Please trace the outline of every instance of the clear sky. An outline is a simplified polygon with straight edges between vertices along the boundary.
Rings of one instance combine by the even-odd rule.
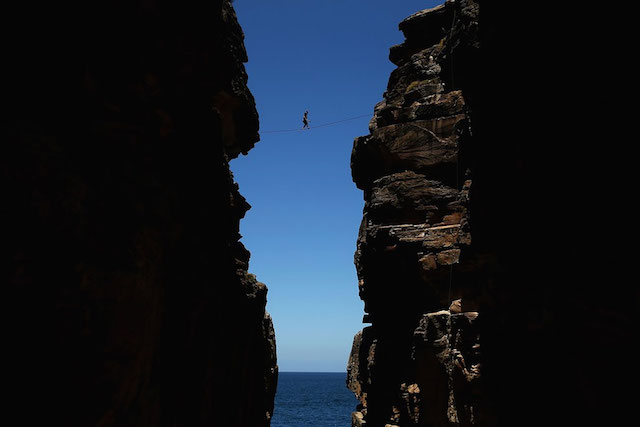
[[[368,125],[375,104],[381,100],[390,73],[395,67],[388,59],[389,47],[404,41],[397,23],[414,12],[437,5],[444,1],[332,0],[235,0],[234,6],[244,31],[249,61],[246,65],[250,89],[255,97],[260,118],[261,140],[249,154],[231,161],[231,168],[243,194],[253,207],[241,222],[242,242],[252,254],[249,271],[269,287],[267,308],[274,322],[280,371],[344,372],[354,334],[362,328],[363,304],[358,297],[357,280],[353,258],[363,205],[363,196],[350,179],[350,156],[354,137],[368,134]],[[311,129],[301,132],[271,133],[267,131],[301,128],[302,113],[308,108]],[[316,126],[362,115],[367,117],[312,129]]]

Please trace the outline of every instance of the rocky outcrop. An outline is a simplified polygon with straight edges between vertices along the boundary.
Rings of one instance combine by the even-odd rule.
[[[2,176],[2,239],[3,327],[4,382],[9,398],[1,420],[11,425],[128,426],[184,426],[217,425],[256,427],[270,425],[277,375],[275,340],[271,319],[265,311],[267,288],[248,272],[249,253],[240,242],[239,221],[250,206],[240,194],[228,166],[229,160],[249,151],[258,139],[258,116],[243,64],[247,60],[242,31],[229,1],[188,2],[148,1],[93,2],[73,11],[66,5],[48,3],[9,6],[4,16],[15,26],[3,26],[3,33],[2,107],[0,172]]]
[[[637,341],[634,318],[638,305],[638,286],[629,286],[633,261],[624,247],[635,240],[634,233],[618,216],[631,191],[623,183],[635,182],[617,149],[590,145],[586,141],[618,141],[633,138],[599,117],[621,105],[609,99],[613,86],[634,80],[619,78],[624,67],[610,54],[601,68],[593,60],[623,38],[618,30],[600,27],[605,22],[617,22],[613,9],[591,9],[568,1],[549,7],[525,7],[515,2],[458,0],[412,15],[399,25],[407,41],[391,48],[390,59],[399,67],[392,72],[384,99],[375,108],[369,135],[355,139],[352,160],[353,182],[364,191],[365,207],[355,257],[360,293],[365,304],[364,329],[356,335],[348,366],[347,384],[360,400],[352,425],[370,427],[464,425],[511,426],[622,425],[633,421],[634,394],[621,391],[638,381],[636,370],[627,369],[624,344]],[[607,81],[607,91],[592,87],[591,83]]]
[[[476,39],[478,7],[473,1],[452,2],[414,14],[399,24],[407,39],[403,44],[392,48],[390,58],[399,67],[392,72],[384,99],[376,107],[370,126],[371,135],[355,139],[351,163],[354,182],[364,192],[365,204],[355,257],[361,298],[365,301],[365,323],[372,324],[356,336],[348,367],[348,386],[362,402],[353,417],[353,426],[474,425],[481,417],[480,399],[481,357],[478,323],[483,316],[476,312],[476,303],[467,289],[474,285],[468,279],[474,260],[466,254],[471,243],[469,196],[473,186],[467,161],[464,157],[465,147],[472,143],[470,100],[460,84],[454,81],[456,64],[471,60],[479,46]]]

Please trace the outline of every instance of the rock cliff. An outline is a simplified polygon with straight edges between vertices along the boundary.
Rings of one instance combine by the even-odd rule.
[[[1,418],[8,425],[131,426],[184,426],[217,425],[256,427],[270,425],[277,375],[274,333],[270,317],[265,311],[267,288],[248,272],[249,253],[240,242],[239,221],[250,207],[239,192],[228,165],[229,160],[249,151],[258,139],[258,117],[243,64],[247,61],[242,32],[229,0],[189,2],[151,1],[97,1],[76,8],[70,4],[14,4],[5,9],[2,39],[3,62],[0,172],[2,176],[1,269],[3,288],[3,384],[9,396]]]
[[[479,418],[480,344],[478,330],[482,315],[476,312],[476,303],[466,291],[474,261],[465,253],[472,241],[469,225],[469,193],[473,186],[464,147],[472,144],[470,96],[464,92],[465,80],[457,80],[458,68],[473,60],[478,48],[478,8],[475,2],[451,2],[431,10],[420,11],[399,24],[407,41],[391,49],[390,59],[399,67],[391,73],[385,97],[376,107],[370,126],[371,135],[355,139],[351,164],[354,182],[364,192],[365,204],[355,257],[361,298],[365,301],[365,323],[372,324],[356,336],[348,368],[348,384],[361,401],[361,407],[353,416],[353,425],[447,425],[451,423],[472,424]]]
[[[602,20],[569,3],[549,7],[526,7],[509,1],[449,0],[440,6],[413,14],[398,25],[407,41],[390,49],[390,59],[395,65],[382,101],[376,105],[369,135],[354,140],[351,168],[354,182],[364,193],[365,205],[355,255],[360,295],[365,304],[364,329],[356,335],[348,363],[347,384],[361,402],[352,416],[352,426],[553,425],[605,425],[628,420],[633,397],[616,391],[637,380],[635,373],[618,374],[617,343],[634,341],[632,308],[638,304],[638,288],[625,287],[624,267],[629,265],[622,247],[629,236],[610,230],[617,222],[614,206],[625,197],[623,169],[614,151],[586,148],[585,140],[619,138],[617,130],[597,126],[597,104],[616,108],[575,76],[588,76],[587,81],[600,81],[612,73],[592,67],[592,51],[605,48],[598,35],[585,26]]]

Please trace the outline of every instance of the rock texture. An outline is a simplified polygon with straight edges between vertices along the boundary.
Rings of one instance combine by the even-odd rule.
[[[445,4],[413,15],[399,24],[407,39],[403,44],[392,48],[390,58],[399,67],[392,72],[384,98],[376,107],[370,126],[371,135],[355,139],[351,164],[354,182],[364,192],[365,204],[355,257],[361,298],[365,301],[365,323],[372,324],[356,336],[348,367],[348,385],[362,403],[353,417],[353,426],[474,425],[480,418],[481,351],[478,327],[481,317],[475,310],[477,303],[466,289],[473,286],[469,276],[474,260],[466,254],[471,244],[469,194],[473,187],[464,148],[472,143],[470,99],[464,94],[464,81],[454,82],[454,69],[459,64],[470,61],[477,50],[478,5],[471,1]]]
[[[637,369],[627,369],[625,345],[637,341],[634,317],[640,300],[637,286],[629,286],[631,258],[625,242],[636,242],[635,233],[619,215],[633,190],[624,185],[635,181],[613,141],[630,140],[623,129],[600,119],[605,112],[619,111],[619,102],[609,98],[613,90],[593,88],[594,82],[607,82],[607,88],[627,84],[615,55],[605,55],[613,39],[622,43],[621,31],[604,28],[604,22],[617,22],[612,9],[590,9],[570,2],[530,7],[507,1],[457,0],[412,15],[399,25],[407,41],[391,48],[390,59],[399,67],[392,72],[384,99],[375,108],[369,135],[355,139],[352,160],[353,181],[364,192],[365,206],[355,257],[360,293],[365,304],[364,329],[356,335],[348,366],[347,384],[360,400],[351,425],[368,427],[469,425],[510,426],[622,425],[634,421],[635,394],[624,392],[625,384],[638,384]]]
[[[9,399],[1,417],[6,425],[131,426],[269,426],[277,376],[274,331],[265,309],[267,288],[248,272],[249,253],[239,241],[239,221],[250,206],[239,193],[227,162],[252,148],[258,138],[258,116],[246,79],[243,34],[229,0],[189,1],[95,1],[80,8],[54,3],[10,5],[3,13],[10,25],[3,26],[2,106],[0,172],[2,177],[1,272],[3,295],[3,383]]]

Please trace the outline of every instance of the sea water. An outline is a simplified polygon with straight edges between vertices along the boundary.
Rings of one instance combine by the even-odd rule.
[[[346,373],[311,373],[279,372],[274,411],[271,424],[272,427],[351,427],[351,414],[355,409],[358,402],[354,395],[345,385]]]

